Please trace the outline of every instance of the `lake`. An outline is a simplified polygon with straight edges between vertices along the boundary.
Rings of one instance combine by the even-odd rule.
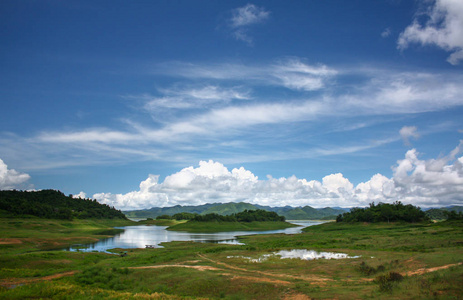
[[[162,243],[176,241],[186,241],[205,242],[231,244],[242,244],[237,241],[237,236],[261,234],[272,234],[276,233],[293,234],[300,233],[302,229],[306,227],[323,223],[319,221],[288,221],[293,224],[300,225],[300,227],[294,227],[280,230],[260,231],[239,231],[212,233],[192,233],[166,230],[167,226],[148,226],[144,225],[136,226],[117,227],[125,231],[113,237],[101,240],[97,242],[90,244],[75,245],[67,249],[70,251],[100,251],[105,252],[110,249],[119,248],[125,249],[138,248],[144,248],[148,245],[152,245],[155,248],[160,248]]]

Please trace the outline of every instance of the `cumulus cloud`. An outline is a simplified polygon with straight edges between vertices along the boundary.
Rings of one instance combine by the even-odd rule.
[[[436,0],[431,7],[428,8],[425,13],[417,15],[413,21],[400,35],[398,41],[398,49],[406,49],[412,43],[418,43],[424,45],[435,45],[451,53],[447,60],[450,64],[457,65],[463,58],[463,2],[458,0]],[[427,22],[421,22],[418,20],[424,16]]]
[[[77,195],[73,195],[73,198],[77,198],[78,200],[78,198],[82,199],[86,199],[87,197],[86,193],[82,191],[78,194]]]
[[[140,183],[140,189],[126,194],[99,193],[92,196],[99,201],[123,210],[128,210],[179,205],[198,205],[206,203],[245,202],[256,204],[274,206],[302,206],[309,205],[315,207],[340,206],[344,207],[365,206],[373,201],[389,203],[399,201],[424,207],[463,204],[463,169],[462,142],[446,156],[436,159],[420,160],[418,151],[414,149],[407,151],[404,159],[398,161],[393,168],[393,177],[389,178],[381,174],[374,174],[371,179],[355,186],[341,173],[327,175],[321,181],[301,179],[294,176],[289,177],[275,178],[269,175],[266,179],[260,179],[251,172],[242,167],[230,170],[221,163],[212,161],[201,161],[197,167],[190,166],[165,178],[164,182],[159,183],[159,176],[151,175],[144,181]]]
[[[23,173],[21,173],[13,169],[9,169],[2,159],[0,159],[0,190],[22,189],[23,188],[31,188],[31,184],[26,182],[30,179],[30,175]]]
[[[250,26],[261,23],[268,19],[270,15],[270,12],[265,10],[263,7],[259,7],[253,4],[248,4],[244,6],[233,10],[232,11],[232,16],[230,20],[230,27],[232,28],[235,39],[243,41],[252,46],[253,41],[252,37],[248,33]]]
[[[399,133],[401,137],[404,142],[404,144],[408,146],[411,145],[410,140],[411,138],[418,139],[420,136],[418,132],[417,131],[417,127],[415,126],[405,126],[400,129]]]

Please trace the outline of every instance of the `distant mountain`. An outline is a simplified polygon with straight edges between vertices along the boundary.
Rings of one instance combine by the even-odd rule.
[[[203,204],[205,205],[193,206],[184,206],[178,205],[171,207],[165,207],[161,208],[159,207],[155,207],[148,209],[142,210],[126,211],[122,211],[126,216],[130,218],[154,218],[161,215],[172,215],[183,212],[194,213],[200,214],[205,211],[211,207],[219,205],[220,204]]]
[[[244,211],[245,210],[257,210],[256,206],[253,205],[248,203],[241,202],[239,203],[234,203],[218,204],[209,208],[206,210],[200,213],[201,214],[205,215],[206,214],[215,213],[221,215],[229,215],[239,213]]]
[[[288,220],[302,220],[325,219],[335,219],[337,215],[344,213],[347,209],[331,208],[327,207],[327,208],[316,209],[309,206],[299,207],[292,207],[288,206],[282,207],[273,207],[257,205],[242,202],[238,203],[234,203],[222,203],[208,204],[196,206],[177,206],[161,208],[154,207],[150,209],[131,211],[125,211],[126,216],[130,218],[155,218],[161,215],[173,215],[182,212],[195,213],[203,215],[211,213],[215,213],[221,215],[228,215],[241,212],[245,210],[255,210],[260,209],[275,212],[279,215],[283,216]]]

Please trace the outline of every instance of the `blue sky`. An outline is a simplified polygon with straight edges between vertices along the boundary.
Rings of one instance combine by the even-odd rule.
[[[463,2],[453,0],[413,1],[201,1],[7,1],[0,2],[0,189],[57,189],[69,194],[92,198],[124,210],[150,207],[239,201],[275,206],[280,205],[342,206],[347,207],[366,205],[373,201],[392,202],[397,200],[426,207],[463,204],[463,160],[460,142],[463,136]]]

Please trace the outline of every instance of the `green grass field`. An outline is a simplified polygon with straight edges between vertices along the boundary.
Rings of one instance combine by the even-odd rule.
[[[105,253],[68,252],[48,249],[53,247],[101,238],[110,233],[111,226],[122,226],[106,221],[64,221],[37,219],[14,219],[0,218],[0,299],[48,298],[59,299],[296,299],[461,299],[463,289],[463,224],[447,222],[431,224],[350,224],[328,223],[307,228],[304,233],[293,235],[266,235],[246,236],[239,239],[247,245],[229,245],[186,242],[174,242],[163,244],[164,248],[129,250],[126,257]],[[338,252],[361,257],[338,260],[317,260],[281,259],[277,256],[270,256],[260,262],[254,262],[249,258],[256,259],[283,249],[302,249]],[[114,253],[119,253],[120,249],[114,249]]]

